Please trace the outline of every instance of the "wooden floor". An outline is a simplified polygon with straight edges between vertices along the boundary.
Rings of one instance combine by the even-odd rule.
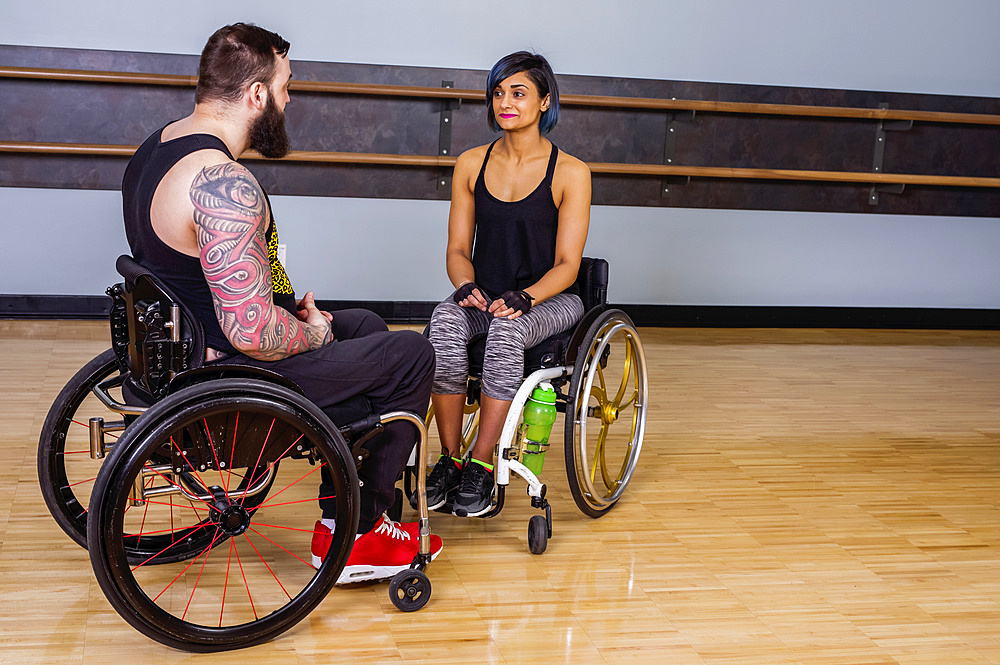
[[[943,332],[642,329],[651,372],[649,418],[642,458],[627,495],[613,511],[598,521],[585,517],[575,508],[557,455],[549,454],[544,475],[554,507],[554,536],[545,555],[531,555],[526,547],[529,508],[520,480],[513,481],[504,513],[489,521],[433,515],[432,528],[444,538],[445,551],[427,570],[434,586],[431,602],[418,613],[399,613],[388,601],[386,584],[337,589],[300,625],[273,642],[241,652],[197,656],[162,647],[133,630],[110,608],[95,581],[87,555],[59,531],[42,504],[35,473],[35,446],[49,404],[71,374],[108,345],[104,323],[0,321],[0,446],[7,462],[0,467],[0,662],[7,663],[528,663],[926,664],[1000,663],[1000,332]]]

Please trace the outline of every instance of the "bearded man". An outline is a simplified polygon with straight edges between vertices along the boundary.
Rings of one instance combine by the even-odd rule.
[[[238,23],[221,28],[209,38],[201,56],[193,113],[158,130],[141,145],[127,166],[122,186],[126,235],[135,260],[160,278],[200,320],[206,334],[206,362],[262,366],[295,382],[316,405],[323,409],[358,395],[366,396],[378,414],[399,410],[426,413],[434,370],[434,353],[427,339],[413,331],[390,332],[380,317],[364,310],[320,311],[310,291],[298,302],[277,256],[277,234],[268,198],[250,171],[236,160],[250,148],[269,158],[280,158],[290,150],[284,115],[291,76],[287,40],[253,24]],[[418,551],[417,524],[398,525],[384,514],[394,500],[394,486],[416,441],[413,425],[400,421],[387,424],[384,432],[366,444],[370,454],[358,475],[362,482],[359,530],[340,583],[384,578],[407,568]],[[316,526],[313,542],[313,562],[318,564],[328,551],[334,510],[328,504]],[[432,555],[440,553],[441,539],[432,536]],[[330,492],[320,486],[320,509]]]

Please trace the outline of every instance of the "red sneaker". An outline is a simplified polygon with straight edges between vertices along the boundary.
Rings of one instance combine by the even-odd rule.
[[[416,523],[401,525],[391,520],[384,514],[372,530],[364,534],[357,536],[346,565],[336,584],[345,584],[365,581],[387,579],[409,568],[419,551],[419,539],[416,531],[409,530],[418,527]],[[431,557],[433,561],[444,547],[440,537],[431,535]]]
[[[332,534],[335,524],[335,520],[330,518],[324,518],[316,522],[314,529],[311,545],[312,563],[314,567],[318,568],[327,554],[332,543]]]

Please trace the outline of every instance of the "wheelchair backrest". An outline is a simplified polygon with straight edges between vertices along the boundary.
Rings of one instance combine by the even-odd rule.
[[[596,307],[607,303],[608,274],[609,270],[608,262],[601,258],[582,257],[576,285],[577,284],[580,296],[584,306],[584,311],[588,311]]]
[[[161,397],[174,374],[199,367],[203,364],[205,355],[204,333],[200,323],[175,295],[155,275],[124,254],[117,261],[116,268],[125,280],[124,284],[114,285],[107,291],[113,300],[111,316],[112,340],[121,365],[130,372],[132,382],[155,398]]]

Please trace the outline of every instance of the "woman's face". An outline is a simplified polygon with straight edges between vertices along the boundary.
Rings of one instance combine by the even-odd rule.
[[[524,128],[539,124],[542,112],[548,109],[550,101],[548,95],[541,99],[537,86],[525,72],[518,72],[501,81],[494,90],[492,100],[494,116],[497,124],[505,132]]]

